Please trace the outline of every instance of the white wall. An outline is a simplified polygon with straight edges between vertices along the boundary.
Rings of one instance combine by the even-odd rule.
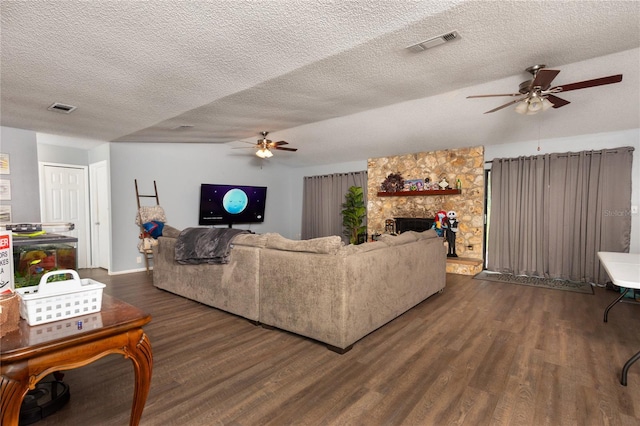
[[[112,272],[139,270],[142,265],[136,263],[136,259],[140,254],[137,249],[139,229],[134,223],[137,210],[134,182],[137,178],[140,194],[153,194],[153,181],[156,181],[160,203],[165,210],[168,224],[180,229],[198,225],[200,183],[209,183],[268,186],[264,224],[233,225],[242,229],[249,229],[258,233],[277,232],[288,238],[293,238],[291,221],[300,212],[292,206],[292,182],[288,169],[274,162],[260,160],[249,152],[236,154],[230,153],[230,146],[218,144],[174,144],[112,143],[110,155],[112,204]],[[147,198],[147,203],[155,204],[155,200]]]
[[[37,152],[37,143],[35,133],[30,131],[6,127],[0,127],[0,152],[9,154],[10,164],[10,174],[0,175],[2,179],[10,182],[11,200],[2,200],[0,204],[11,207],[12,217],[12,222],[19,223],[40,222],[40,209]]]
[[[85,166],[90,164],[90,159],[93,151],[99,147],[102,152],[108,150],[109,142],[90,139],[42,133],[38,132],[36,135],[38,146],[38,161],[64,164],[81,165]]]
[[[74,148],[38,143],[38,161],[43,162],[56,163],[61,164],[87,166],[88,164],[88,151],[83,149]]]

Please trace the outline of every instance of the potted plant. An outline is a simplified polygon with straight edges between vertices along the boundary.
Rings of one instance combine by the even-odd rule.
[[[358,244],[363,241],[362,238],[366,233],[366,225],[363,225],[363,222],[366,217],[366,207],[364,201],[363,187],[351,186],[345,194],[345,201],[342,205],[343,209],[341,213],[343,218],[344,235],[349,239],[350,244]]]

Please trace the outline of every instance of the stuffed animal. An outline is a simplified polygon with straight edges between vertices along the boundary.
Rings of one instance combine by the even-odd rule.
[[[447,212],[443,211],[438,211],[435,215],[435,219],[431,229],[434,229],[439,237],[443,237],[448,226],[447,216]]]
[[[458,228],[459,222],[457,218],[457,213],[454,211],[448,211],[447,216],[448,226],[446,230],[446,238],[448,245],[448,252],[447,257],[459,257],[456,253],[456,233],[458,232]]]

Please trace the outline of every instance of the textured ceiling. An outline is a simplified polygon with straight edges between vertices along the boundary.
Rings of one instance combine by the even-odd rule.
[[[471,94],[515,92],[528,75],[522,70],[539,62],[562,71],[553,83],[564,84],[623,72],[625,83],[573,92],[563,96],[573,104],[547,113],[546,137],[563,137],[594,131],[609,131],[639,127],[640,1],[399,1],[377,0],[333,1],[282,0],[278,1],[1,1],[1,125],[46,133],[115,142],[195,142],[218,143],[255,139],[259,132],[267,129],[300,149],[297,154],[279,153],[299,165],[361,159],[365,147],[370,157],[425,149],[423,132],[396,142],[393,150],[387,145],[395,127],[405,120],[429,122],[430,135],[443,135],[449,144],[462,146],[472,133],[482,132],[483,144],[502,143],[534,138],[522,118],[506,110],[487,115],[481,113],[510,100],[502,98],[465,100]],[[454,30],[460,32],[460,39],[418,54],[407,51],[406,46]],[[46,110],[55,101],[79,107],[69,115]],[[413,99],[421,109],[413,116],[400,106]],[[341,136],[329,133],[339,128]]]

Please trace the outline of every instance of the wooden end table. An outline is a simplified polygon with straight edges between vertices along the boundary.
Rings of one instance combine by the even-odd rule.
[[[0,424],[7,426],[17,426],[23,399],[29,390],[34,389],[37,383],[50,373],[72,369],[87,365],[109,354],[121,354],[133,362],[135,373],[134,396],[129,425],[138,425],[142,414],[150,386],[153,360],[151,344],[142,327],[151,321],[151,316],[132,306],[108,295],[103,295],[102,307],[100,312],[35,326],[29,326],[25,320],[21,320],[19,329],[9,333],[0,339]]]

